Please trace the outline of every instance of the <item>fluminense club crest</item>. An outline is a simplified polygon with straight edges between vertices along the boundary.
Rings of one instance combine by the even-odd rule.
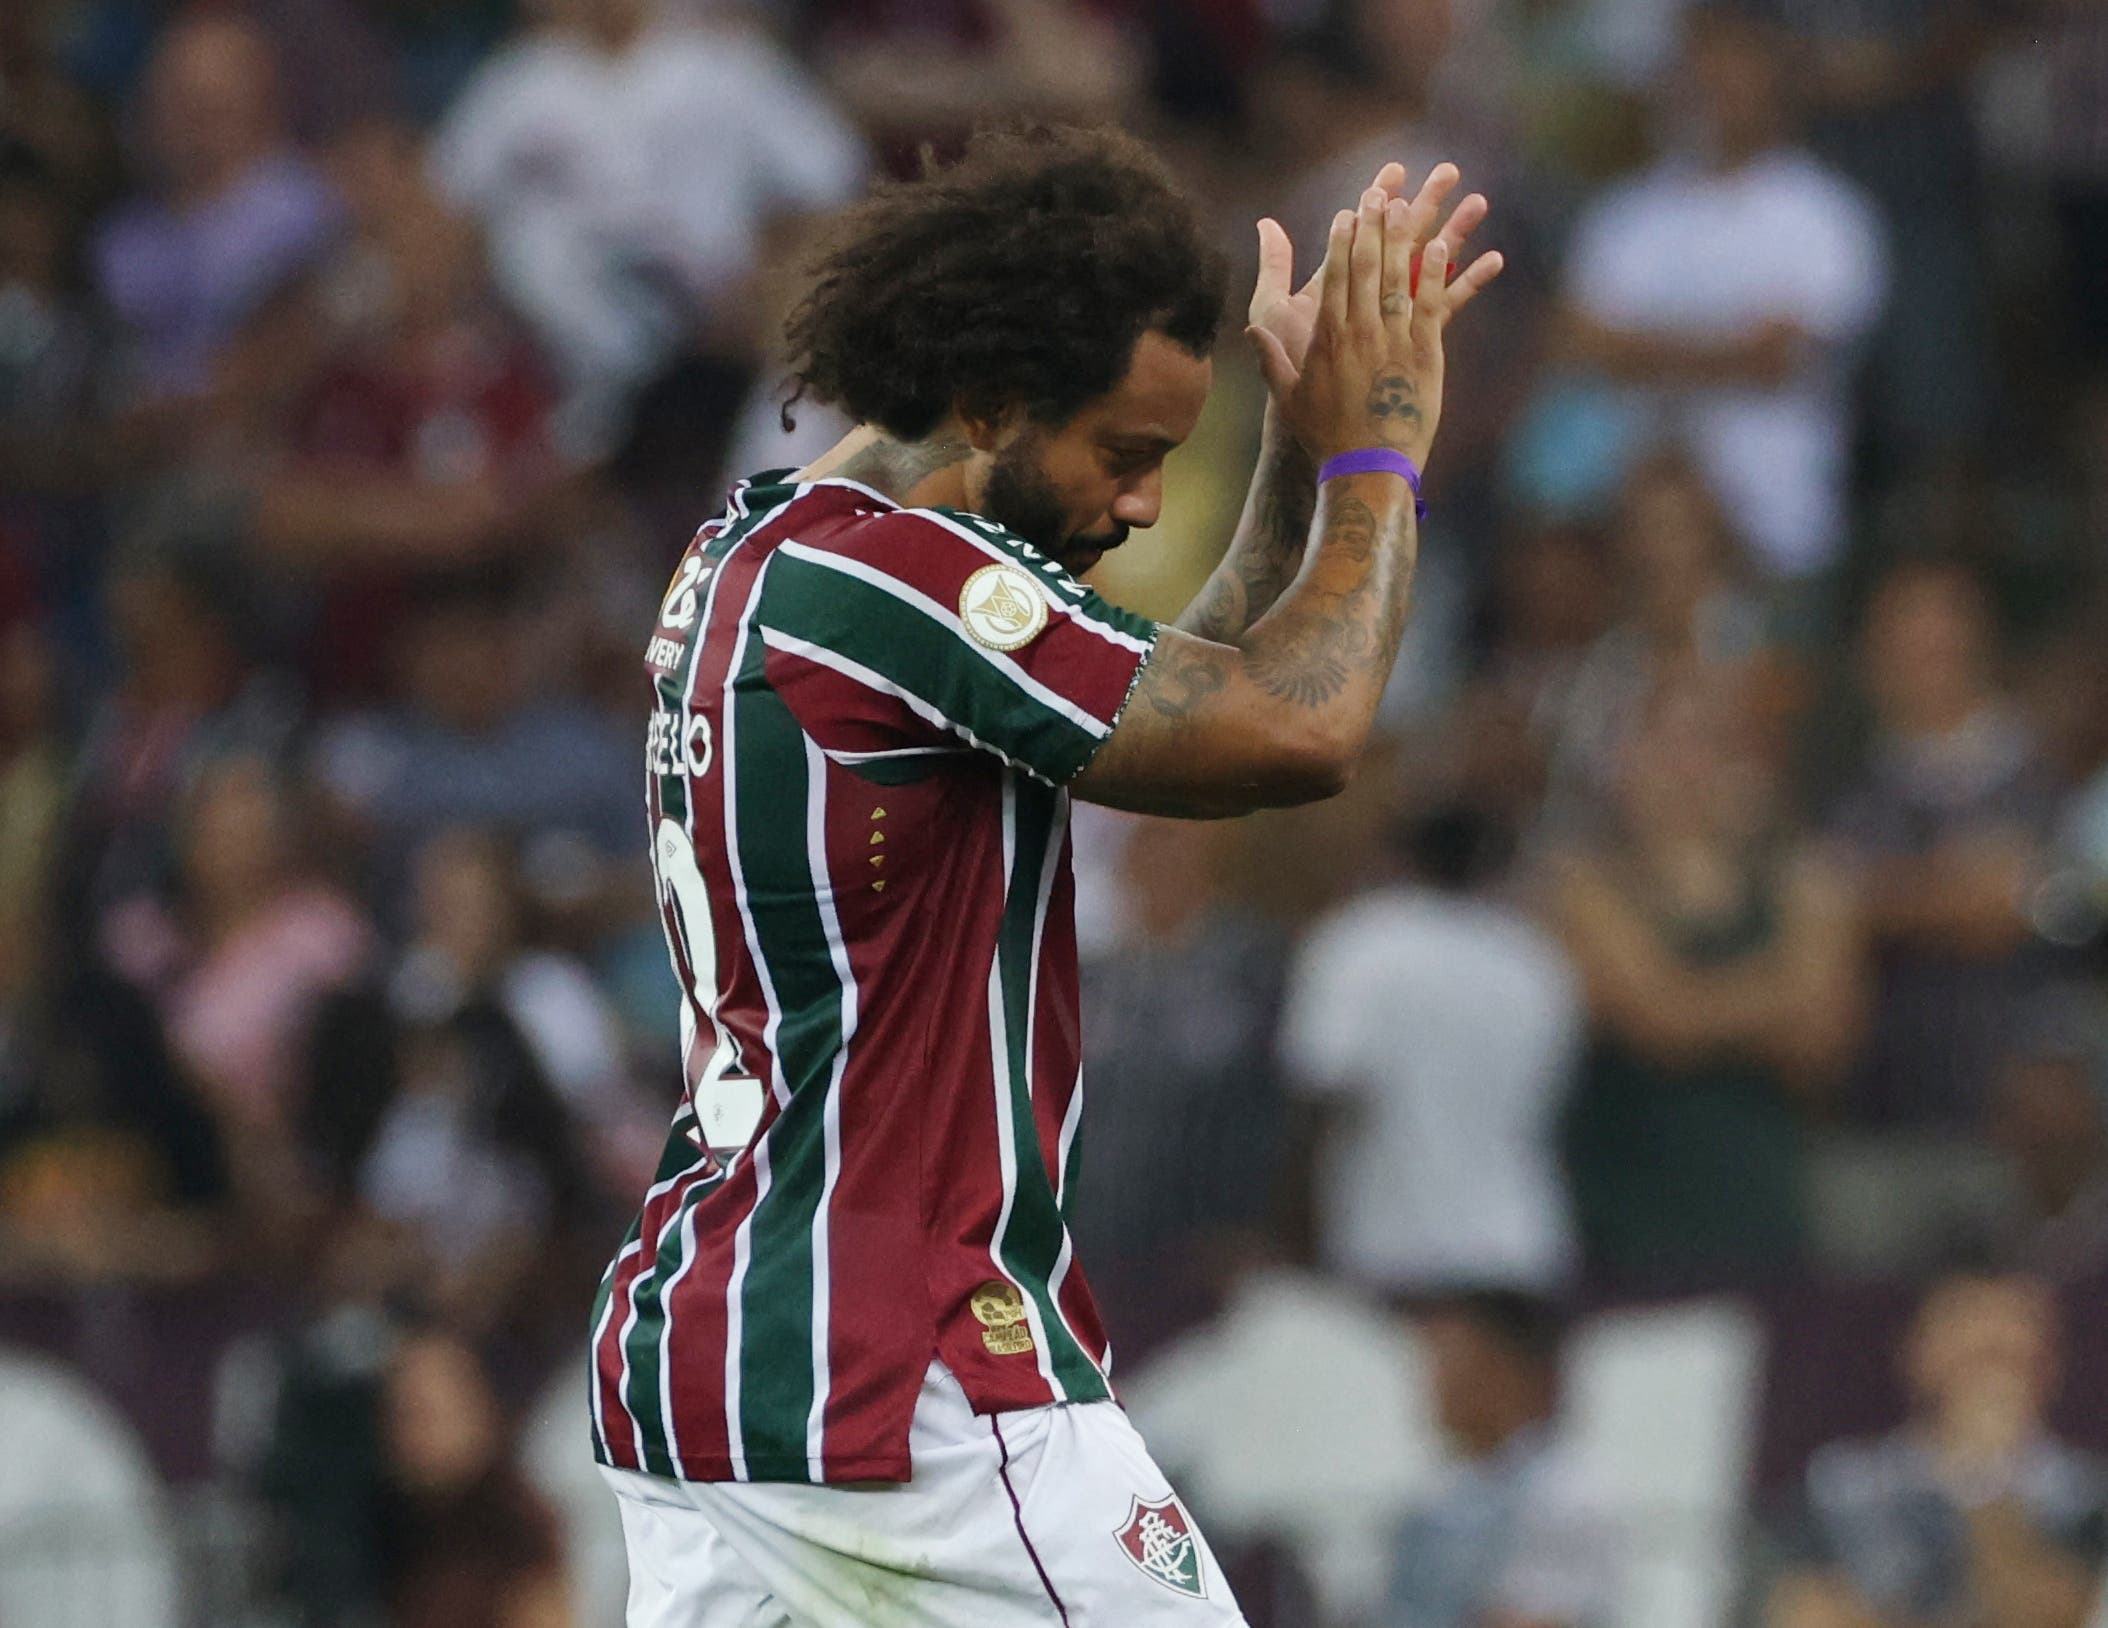
[[[1132,1498],[1130,1515],[1125,1525],[1114,1534],[1124,1553],[1147,1576],[1166,1587],[1196,1599],[1207,1597],[1199,1546],[1189,1518],[1175,1496],[1156,1503],[1145,1503],[1138,1497]]]

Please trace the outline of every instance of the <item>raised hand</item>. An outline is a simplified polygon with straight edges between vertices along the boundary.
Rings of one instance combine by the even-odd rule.
[[[1260,266],[1248,312],[1247,340],[1254,346],[1275,401],[1285,400],[1300,372],[1319,310],[1320,269],[1301,288],[1292,290],[1294,251],[1285,229],[1273,218],[1259,220]],[[1488,214],[1485,196],[1472,192],[1457,203],[1444,223],[1441,210],[1461,179],[1454,164],[1436,164],[1406,205],[1414,262],[1439,225],[1453,257]],[[1452,316],[1501,271],[1502,259],[1496,251],[1480,257],[1459,279],[1459,297],[1451,303]],[[1406,170],[1395,160],[1381,168],[1370,187],[1391,199],[1405,199]]]
[[[1455,180],[1454,166],[1442,165],[1410,204],[1373,185],[1362,196],[1359,209],[1336,215],[1317,282],[1317,309],[1302,367],[1296,368],[1277,335],[1266,329],[1250,330],[1282,416],[1308,454],[1320,460],[1337,452],[1379,446],[1393,447],[1423,466],[1439,419],[1443,378],[1443,333],[1452,317],[1497,276],[1502,266],[1497,252],[1482,255],[1451,280],[1454,246],[1446,234],[1419,241]],[[1465,217],[1467,232],[1484,216],[1482,206]]]

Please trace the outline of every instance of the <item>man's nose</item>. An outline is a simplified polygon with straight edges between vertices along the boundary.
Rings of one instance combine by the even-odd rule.
[[[1162,478],[1160,469],[1152,471],[1123,486],[1110,508],[1112,518],[1124,525],[1139,529],[1153,526],[1160,516],[1162,504]]]

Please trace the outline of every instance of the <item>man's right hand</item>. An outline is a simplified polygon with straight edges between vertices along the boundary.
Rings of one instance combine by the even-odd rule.
[[[1439,415],[1442,383],[1442,332],[1451,317],[1497,277],[1504,263],[1496,251],[1481,256],[1452,281],[1447,276],[1454,247],[1484,218],[1485,200],[1474,193],[1453,212],[1440,237],[1426,241],[1458,173],[1448,164],[1437,166],[1410,204],[1379,184],[1365,191],[1359,209],[1336,216],[1324,264],[1303,291],[1289,296],[1286,236],[1262,223],[1262,271],[1247,332],[1282,416],[1306,451],[1319,461],[1337,452],[1377,446],[1393,446],[1424,466]],[[1428,271],[1413,294],[1417,263]]]

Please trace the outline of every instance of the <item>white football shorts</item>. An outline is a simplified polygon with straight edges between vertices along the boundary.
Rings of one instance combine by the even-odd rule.
[[[1246,1628],[1220,1567],[1121,1408],[1108,1400],[976,1416],[957,1380],[941,1362],[930,1364],[910,1429],[913,1477],[909,1483],[847,1487],[794,1484],[686,1482],[602,1467],[619,1500],[630,1573],[627,1628]]]

